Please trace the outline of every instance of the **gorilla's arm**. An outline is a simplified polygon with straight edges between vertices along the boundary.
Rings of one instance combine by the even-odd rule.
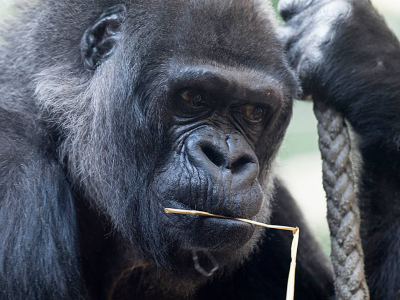
[[[316,99],[326,101],[341,111],[359,136],[359,149],[362,160],[359,177],[360,190],[359,197],[362,210],[362,230],[366,263],[366,270],[372,299],[395,299],[400,289],[400,62],[400,43],[368,1],[320,1],[282,0],[280,4],[281,13],[288,22],[282,29],[282,35],[287,43],[289,57],[301,78],[306,96],[311,95]]]
[[[60,167],[46,152],[46,147],[41,138],[35,134],[37,126],[19,113],[6,112],[0,108],[0,249],[0,299],[81,299],[81,282],[78,265],[77,253],[78,249],[76,232],[75,215],[71,193],[65,180]]]
[[[292,233],[278,230],[266,230],[260,249],[228,280],[221,282],[217,280],[203,288],[198,299],[217,299],[222,300],[235,299],[239,300],[244,299],[261,299],[276,300],[285,299],[286,288],[289,271]],[[283,224],[301,227],[297,262],[295,295],[295,299],[322,300],[332,299],[333,291],[332,273],[329,261],[322,252],[304,221],[301,213],[296,203],[282,182],[276,181],[275,207],[270,224]]]

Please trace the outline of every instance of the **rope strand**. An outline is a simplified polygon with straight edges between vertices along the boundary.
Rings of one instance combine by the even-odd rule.
[[[328,218],[328,222],[331,233],[331,258],[335,275],[335,291],[337,300],[370,300],[369,292],[364,273],[364,257],[360,232],[360,213],[355,195],[353,173],[350,157],[350,139],[348,131],[341,114],[328,107],[319,101],[314,101],[314,111],[318,121],[319,145],[323,162],[323,183],[327,196]]]

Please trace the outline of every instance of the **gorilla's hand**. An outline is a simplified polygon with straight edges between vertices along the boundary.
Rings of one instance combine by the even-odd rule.
[[[303,83],[323,66],[325,59],[326,53],[334,42],[337,28],[347,20],[350,16],[353,8],[351,0],[280,0],[278,8],[286,24],[280,28],[279,32],[287,48],[290,62],[297,72]],[[313,92],[307,89],[305,92]]]
[[[376,12],[368,0],[280,0],[278,8],[286,23],[279,30],[286,47],[290,63],[295,69],[301,80],[305,97],[312,95],[320,100],[326,101],[341,111],[359,133],[376,130],[375,133],[390,134],[390,129],[394,124],[387,121],[397,118],[394,114],[400,113],[399,88],[398,84],[400,77],[400,45],[398,40],[388,28],[381,16]]]

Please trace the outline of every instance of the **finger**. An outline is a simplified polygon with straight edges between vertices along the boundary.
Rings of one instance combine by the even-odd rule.
[[[284,26],[280,26],[277,30],[277,33],[278,37],[282,42],[285,46],[287,48],[289,44],[291,44],[296,37],[297,35],[297,30],[292,26],[286,25],[282,25]]]
[[[291,17],[301,12],[309,7],[314,1],[315,0],[280,0],[278,4],[278,10],[280,14],[285,21],[289,20]]]
[[[338,22],[343,20],[347,18],[351,15],[352,9],[352,5],[346,0],[337,0],[339,1],[334,1],[323,6],[318,14],[318,18],[316,18],[316,22],[318,23],[333,24],[334,22]]]

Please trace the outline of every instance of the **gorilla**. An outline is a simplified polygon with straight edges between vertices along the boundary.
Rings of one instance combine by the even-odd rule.
[[[359,173],[359,192],[366,257],[366,269],[373,299],[394,299],[400,288],[399,132],[399,43],[367,0],[282,0],[279,7],[287,25],[279,29],[271,8],[265,0],[38,0],[20,2],[15,18],[2,26],[0,55],[0,299],[269,299],[284,299],[290,260],[290,233],[257,228],[239,221],[165,214],[164,207],[201,210],[226,216],[246,218],[266,223],[299,226],[302,232],[298,258],[296,299],[330,299],[334,296],[331,266],[312,237],[294,201],[283,184],[273,173],[274,160],[291,117],[293,98],[312,95],[329,102],[345,115],[357,135],[362,164]]]

